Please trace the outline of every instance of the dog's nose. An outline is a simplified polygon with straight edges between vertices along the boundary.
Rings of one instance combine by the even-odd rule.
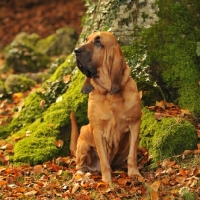
[[[76,55],[80,55],[81,54],[81,50],[77,48],[74,50],[74,51]]]

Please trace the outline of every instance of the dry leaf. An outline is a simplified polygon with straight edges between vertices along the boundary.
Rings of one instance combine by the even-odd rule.
[[[198,130],[200,129],[196,130],[198,138],[200,138],[200,130]]]
[[[99,182],[97,185],[96,189],[100,192],[104,194],[104,193],[108,193],[110,190],[109,185],[107,183],[103,182]]]
[[[160,186],[161,182],[160,181],[156,181],[150,186],[153,191],[157,192]]]
[[[119,184],[122,185],[126,185],[127,181],[127,179],[123,178],[119,178],[118,181]]]
[[[187,155],[192,153],[192,151],[190,150],[185,150],[183,153],[183,155]]]
[[[1,181],[0,182],[0,186],[8,184],[6,183],[8,182],[3,180]]]
[[[187,177],[187,175],[184,169],[180,169],[179,172],[179,174],[185,177]]]
[[[63,140],[57,140],[59,141],[55,141],[54,144],[57,146],[55,147],[61,148],[63,146],[64,142]]]
[[[41,165],[37,165],[33,167],[33,169],[36,174],[40,174],[43,170],[43,166]]]
[[[152,191],[151,194],[151,200],[159,200],[159,197],[157,192],[156,191]]]
[[[25,196],[32,196],[37,194],[37,191],[33,190],[29,192],[27,192],[26,191]]]
[[[74,187],[72,189],[72,193],[71,191],[72,194],[76,192],[80,187],[79,183],[75,183]]]
[[[63,82],[66,84],[70,81],[71,75],[67,75],[63,77]]]
[[[181,113],[188,115],[190,115],[191,114],[189,110],[185,109],[181,109]]]
[[[39,104],[40,107],[44,108],[44,106],[46,102],[45,100],[41,100]]]
[[[157,120],[161,120],[162,118],[162,114],[157,112],[154,114],[154,118]]]
[[[182,176],[176,176],[175,181],[178,183],[183,183],[186,179],[186,177]]]

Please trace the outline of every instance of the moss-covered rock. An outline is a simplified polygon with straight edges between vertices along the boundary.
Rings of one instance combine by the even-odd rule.
[[[22,33],[17,34],[13,41],[13,42],[23,44],[27,46],[29,46],[34,47],[38,41],[39,39],[40,41],[40,37],[37,33],[33,33],[29,34],[25,32],[20,32]]]
[[[73,50],[75,46],[78,39],[78,35],[74,29],[70,27],[65,27],[57,30],[56,33],[51,35],[46,38],[42,39],[37,42],[36,47],[39,51],[50,56],[57,56],[62,54],[69,55]]]
[[[5,82],[5,87],[8,93],[9,93],[25,92],[26,91],[36,84],[36,82],[31,79],[26,77],[27,76],[22,75],[12,74],[10,74],[7,78]]]
[[[8,127],[3,128],[7,130],[0,129],[0,135],[12,133],[11,138],[20,138],[22,139],[16,142],[14,150],[14,155],[9,159],[16,164],[29,163],[33,165],[39,163],[44,162],[59,155],[67,155],[69,148],[70,135],[71,131],[70,120],[70,112],[74,111],[76,114],[78,125],[80,126],[88,122],[87,115],[87,101],[88,95],[82,95],[81,90],[82,84],[85,78],[79,70],[74,70],[75,64],[74,56],[70,55],[66,60],[66,61],[59,66],[56,71],[47,82],[45,82],[43,86],[36,91],[30,94],[24,101],[24,105],[17,118],[13,119]],[[59,148],[53,143],[59,139],[64,141],[63,147]],[[71,74],[71,79],[67,82],[63,81],[64,76]]]
[[[17,43],[13,42],[10,46],[7,52],[6,59],[5,68],[4,70],[14,69],[14,72],[19,72],[23,73],[28,72],[37,72],[40,70],[48,67],[49,59],[49,57],[37,51],[33,48],[27,45],[21,43]]]
[[[171,118],[163,118],[159,121],[154,118],[154,113],[144,108],[143,110],[143,114],[141,128],[139,145],[147,148],[149,152],[153,157],[153,161],[155,162],[159,160],[183,153],[184,150],[190,150],[195,149],[198,141],[197,135],[194,126],[189,122],[185,119]]]
[[[59,155],[67,155],[69,150],[70,132],[70,121],[69,116],[71,111],[75,111],[78,123],[80,125],[87,123],[87,95],[83,95],[80,91],[84,77],[79,71],[76,71],[72,79],[73,79],[70,86],[66,93],[61,96],[58,101],[54,103],[47,109],[43,113],[39,105],[35,104],[38,109],[38,113],[37,117],[32,115],[32,123],[28,122],[16,132],[12,136],[12,138],[21,137],[26,133],[30,136],[23,138],[15,144],[14,153],[10,160],[17,164],[26,163],[35,164],[47,161],[48,160]],[[60,148],[56,147],[54,143],[57,139],[62,139],[64,142],[64,146]],[[24,109],[20,115],[22,117],[24,117],[24,122],[27,115],[28,116],[31,115],[31,111],[28,114]],[[36,110],[32,110],[32,112],[36,114]],[[18,122],[16,118],[15,123]],[[30,110],[26,108],[27,111]]]

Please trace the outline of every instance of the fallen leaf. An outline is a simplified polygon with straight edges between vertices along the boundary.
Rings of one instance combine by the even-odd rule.
[[[122,185],[126,185],[127,181],[125,178],[119,178],[118,181],[119,184]]]
[[[1,181],[0,182],[0,186],[8,184],[6,183],[8,182],[3,180]]]
[[[63,82],[66,84],[70,81],[71,75],[67,75],[63,77]]]
[[[72,189],[72,193],[71,191],[72,194],[76,192],[80,187],[79,183],[75,183],[75,184]]]
[[[198,138],[200,138],[200,130],[198,130],[200,129],[196,130]]]
[[[57,140],[59,141],[55,141],[54,144],[57,146],[55,147],[61,148],[63,146],[64,142],[63,140]]]
[[[46,102],[45,100],[41,100],[39,104],[40,107],[44,108],[44,106]]]
[[[179,172],[179,174],[185,177],[187,177],[187,175],[184,169],[180,169]]]
[[[185,150],[183,153],[183,155],[188,155],[192,153],[192,151],[190,150]]]
[[[162,181],[156,181],[150,186],[153,191],[157,192],[160,186],[161,182]]]
[[[99,182],[97,185],[96,189],[100,192],[104,194],[104,193],[108,193],[110,190],[109,185],[107,183],[103,182]]]
[[[181,109],[181,113],[188,115],[190,115],[191,114],[189,110],[185,109]]]
[[[159,121],[160,120],[162,119],[162,114],[157,112],[154,114],[154,118]]]
[[[151,194],[151,200],[159,200],[159,197],[157,192],[156,191],[152,191]]]
[[[33,169],[36,174],[40,174],[43,170],[43,169],[42,165],[37,165],[33,167]]]
[[[185,181],[186,177],[182,176],[176,176],[175,181],[178,183],[183,183]]]
[[[32,196],[37,194],[37,191],[33,190],[31,191],[27,192],[26,191],[25,196]]]

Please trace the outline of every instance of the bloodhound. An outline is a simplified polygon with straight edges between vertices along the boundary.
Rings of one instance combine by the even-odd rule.
[[[86,75],[86,79],[82,88],[82,93],[89,93],[88,106],[88,113],[89,125],[82,126],[79,137],[78,135],[75,120],[73,113],[71,115],[72,125],[71,144],[70,148],[72,153],[76,155],[76,169],[83,171],[101,171],[102,175],[102,180],[107,183],[111,182],[111,167],[122,164],[127,160],[128,166],[128,175],[140,175],[137,166],[137,150],[138,138],[140,130],[141,116],[142,115],[140,99],[135,81],[130,76],[130,69],[126,64],[120,47],[115,37],[110,32],[95,32],[88,36],[86,43],[74,50],[76,57],[77,65],[81,72]]]

